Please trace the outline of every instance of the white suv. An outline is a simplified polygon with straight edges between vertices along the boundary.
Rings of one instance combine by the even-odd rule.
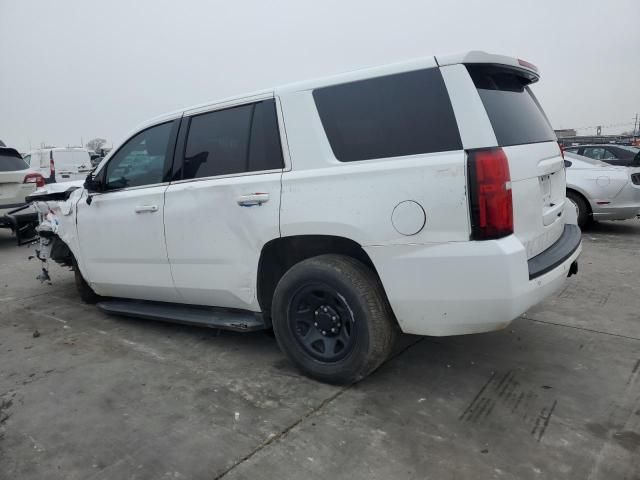
[[[582,239],[574,211],[566,201],[563,159],[553,130],[528,86],[539,79],[536,67],[522,60],[478,52],[433,57],[294,84],[173,113],[143,125],[105,159],[92,177],[55,209],[56,231],[43,238],[56,261],[74,264],[81,297],[112,313],[241,330],[273,328],[280,347],[301,370],[320,380],[341,383],[358,381],[379,366],[390,353],[398,332],[439,336],[485,332],[503,328],[519,315],[560,288],[566,277],[576,272]]]

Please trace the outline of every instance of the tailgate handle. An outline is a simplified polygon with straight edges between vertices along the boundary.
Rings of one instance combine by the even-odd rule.
[[[551,224],[560,217],[564,209],[565,201],[563,201],[555,205],[548,207],[543,210],[543,222],[544,226],[552,225]]]

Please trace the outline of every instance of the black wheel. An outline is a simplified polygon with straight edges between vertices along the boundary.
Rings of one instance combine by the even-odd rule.
[[[374,272],[362,263],[350,257],[338,255],[321,255],[300,262],[287,271],[278,284],[273,299],[272,318],[275,335],[280,347],[293,363],[309,376],[325,382],[343,384],[357,382],[379,367],[391,352],[399,331],[381,284]]]
[[[82,276],[76,260],[73,256],[72,261],[72,267],[74,272],[75,282],[76,287],[78,292],[80,296],[83,301],[90,304],[94,304],[101,300],[101,297],[94,292],[89,285]]]
[[[578,224],[581,229],[588,225],[591,219],[589,206],[585,199],[581,195],[576,193],[572,191],[567,191],[567,198],[576,206],[578,213]]]

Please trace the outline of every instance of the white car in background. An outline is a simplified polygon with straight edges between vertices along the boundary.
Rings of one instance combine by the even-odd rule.
[[[589,158],[565,151],[565,159],[567,190],[567,198],[576,205],[578,212],[578,223],[582,228],[591,220],[626,220],[640,215],[640,168],[634,168],[611,165],[602,161]]]
[[[57,147],[53,148],[44,148],[32,151],[27,154],[24,159],[31,168],[39,172],[45,179],[46,183],[63,182],[78,180],[84,180],[89,172],[94,168],[91,161],[91,157],[87,149],[79,147],[74,147],[62,148]]]
[[[42,175],[28,166],[16,149],[5,147],[0,147],[0,228],[9,228],[17,234],[19,243],[31,224],[37,220],[37,215],[31,206],[29,207],[26,197],[35,192],[38,187],[42,187],[45,183]]]

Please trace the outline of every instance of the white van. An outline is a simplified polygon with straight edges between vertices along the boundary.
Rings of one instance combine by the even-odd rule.
[[[297,366],[315,379],[348,384],[366,376],[390,355],[398,332],[436,336],[489,332],[505,327],[523,312],[561,289],[567,277],[576,273],[582,243],[575,210],[567,200],[563,158],[555,134],[529,86],[539,80],[537,68],[524,60],[479,52],[432,57],[284,86],[171,113],[140,126],[104,160],[83,186],[57,193],[54,186],[32,198],[45,218],[39,229],[42,239],[40,253],[74,268],[80,297],[111,313],[245,331],[272,327],[281,348]]]
[[[84,148],[74,147],[69,148],[45,148],[36,150],[29,153],[24,158],[31,168],[41,173],[47,183],[62,182],[84,179],[93,168],[88,150]]]

